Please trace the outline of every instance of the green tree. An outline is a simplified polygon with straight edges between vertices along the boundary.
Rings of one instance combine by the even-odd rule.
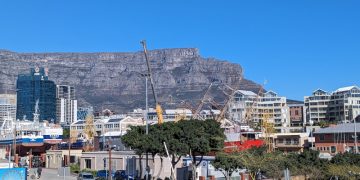
[[[216,169],[217,170],[221,171],[224,175],[226,180],[230,180],[231,177],[233,173],[234,172],[239,169],[244,167],[239,158],[239,156],[240,154],[236,152],[232,153],[228,153],[220,152],[218,154],[217,152],[215,159],[212,163],[212,164]]]
[[[223,143],[225,139],[224,130],[220,128],[220,123],[213,120],[207,120],[203,121],[194,119],[191,120],[178,122],[177,124],[181,129],[180,133],[178,137],[182,143],[187,144],[188,152],[192,158],[193,179],[196,179],[196,169],[202,161],[204,155],[221,150],[223,147]],[[197,156],[201,157],[197,160]]]
[[[68,128],[64,129],[63,130],[63,138],[69,138],[70,134],[70,129],[66,129]]]
[[[146,152],[147,144],[148,139],[145,134],[145,126],[132,126],[130,130],[124,135],[123,135],[121,139],[125,146],[130,147],[135,150],[135,154],[139,156],[139,163],[140,167],[142,167],[142,155]],[[140,176],[141,178],[142,176],[142,168],[140,168],[139,172]]]

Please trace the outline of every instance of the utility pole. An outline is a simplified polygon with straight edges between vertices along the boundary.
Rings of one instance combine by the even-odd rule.
[[[14,146],[13,148],[14,150],[13,154],[14,158],[14,162],[16,162],[16,146],[17,134],[16,123],[15,121],[14,135],[14,144],[13,142]]]
[[[111,157],[111,153],[112,147],[111,146],[111,142],[110,137],[108,141],[109,153],[109,174],[110,180],[112,180],[112,168],[111,165],[112,167],[111,161],[112,161]]]
[[[11,168],[11,144],[9,144],[9,149],[8,153],[9,157],[8,156],[9,160],[9,168]]]
[[[68,152],[67,165],[69,168],[70,162],[71,148],[71,124],[69,127],[69,135],[68,148]]]
[[[145,77],[145,96],[146,94],[145,101],[146,105],[145,109],[145,113],[146,129],[146,136],[148,136],[149,127],[147,126],[149,126],[148,119],[148,74],[146,74]],[[148,152],[146,152],[146,180],[148,180],[149,179],[150,169],[148,162]]]

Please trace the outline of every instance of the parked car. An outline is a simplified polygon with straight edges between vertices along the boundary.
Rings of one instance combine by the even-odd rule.
[[[90,173],[83,172],[78,174],[80,175],[77,177],[77,180],[95,180],[94,176]]]
[[[115,173],[114,178],[113,176],[113,180],[133,180],[136,178],[134,177],[136,176],[127,174],[125,170],[117,170]]]
[[[110,175],[109,170],[99,170],[97,173],[96,177],[99,179],[104,179]],[[115,171],[112,171],[111,176],[114,177],[115,175]]]

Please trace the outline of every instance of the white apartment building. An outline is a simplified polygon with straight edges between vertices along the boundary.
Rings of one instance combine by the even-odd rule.
[[[345,87],[337,89],[336,91],[332,93],[331,100],[329,104],[328,115],[329,122],[330,121],[337,121],[350,122],[360,114],[360,88],[356,86],[348,86],[350,87]]]
[[[71,86],[65,85],[57,85],[56,96],[57,100],[56,111],[57,120],[62,124],[70,124],[73,122],[77,121],[77,101],[75,97],[75,88]]]
[[[312,93],[312,96],[306,96],[305,95],[304,100],[306,115],[306,122],[308,125],[310,121],[315,122],[325,121],[327,118],[328,104],[329,106],[331,96],[329,93],[323,90],[319,89],[318,89]]]
[[[339,122],[350,122],[360,114],[360,88],[356,86],[349,86],[340,88],[333,92],[334,93],[329,94],[322,90],[318,90],[313,93],[313,96],[304,97],[306,109],[307,124],[311,120],[314,122],[324,121]]]
[[[236,121],[242,123],[247,123],[245,117],[248,112],[249,117],[248,121],[258,123],[262,122],[265,119],[273,123],[276,130],[277,129],[282,129],[279,127],[288,127],[290,124],[290,119],[289,108],[286,103],[286,97],[279,97],[274,91],[269,91],[258,97],[256,94],[250,91],[239,90],[235,92],[235,93],[233,98],[229,105],[229,116],[232,121]]]
[[[12,118],[16,118],[16,94],[0,94],[0,122],[8,116],[10,116]]]

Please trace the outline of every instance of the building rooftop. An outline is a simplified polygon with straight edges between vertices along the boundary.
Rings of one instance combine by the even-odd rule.
[[[286,101],[288,105],[299,105],[299,104],[303,105],[305,103],[303,101],[288,99]]]
[[[342,92],[349,91],[355,88],[358,89],[360,88],[356,86],[346,86],[348,87],[343,87],[336,90],[335,93],[338,92]]]
[[[187,109],[169,109],[164,111],[166,112],[164,113],[169,114],[184,114],[182,113],[188,114],[192,114],[191,110]]]
[[[331,133],[353,133],[355,132],[354,127],[355,129],[354,123],[348,123],[344,124],[339,124],[333,127],[323,128],[321,128],[315,131],[314,134],[318,134]],[[360,123],[356,123],[356,128],[359,132],[360,130]]]
[[[236,93],[240,93],[244,95],[251,96],[257,96],[254,92],[250,91],[242,90],[237,90]]]
[[[123,119],[118,118],[116,119],[110,119],[106,122],[110,123],[117,122],[119,122]]]
[[[72,124],[76,125],[85,124],[85,121],[84,120],[80,120],[80,121],[75,122]]]

